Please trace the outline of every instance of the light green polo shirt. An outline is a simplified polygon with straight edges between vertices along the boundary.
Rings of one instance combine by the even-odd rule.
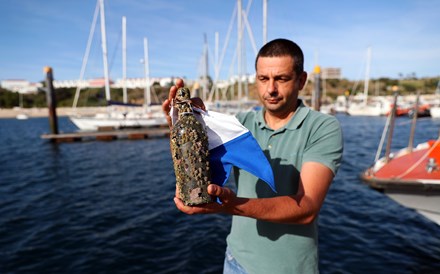
[[[267,157],[272,167],[276,185],[277,193],[273,192],[267,184],[251,174],[243,170],[235,168],[234,170],[237,186],[237,193],[238,197],[258,198],[291,195],[296,194],[299,180],[299,172],[304,162],[319,162],[330,168],[335,175],[341,161],[343,146],[342,133],[339,123],[335,117],[316,112],[307,107],[299,99],[297,111],[285,127],[275,130],[270,129],[264,121],[263,110],[237,114],[237,117],[244,126],[250,130]],[[232,254],[243,267],[250,273],[302,273],[318,273],[318,245],[317,220],[308,225],[289,225],[266,222],[246,217],[233,216],[231,231],[227,238],[227,242]]]

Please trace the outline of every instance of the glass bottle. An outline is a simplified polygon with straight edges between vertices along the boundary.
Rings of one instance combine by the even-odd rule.
[[[176,186],[179,197],[186,205],[197,205],[212,202],[211,196],[207,194],[207,187],[211,182],[209,159],[208,139],[205,128],[196,118],[190,103],[190,90],[185,88],[178,89],[174,103],[174,107],[178,109],[178,120],[173,126],[170,133],[170,144],[176,178]]]

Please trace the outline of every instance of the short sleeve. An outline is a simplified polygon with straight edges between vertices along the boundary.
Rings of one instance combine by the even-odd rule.
[[[332,170],[335,175],[341,163],[343,150],[343,137],[340,125],[337,119],[333,117],[327,117],[321,121],[316,121],[312,127],[309,140],[303,154],[303,164],[306,162],[318,162],[326,166]]]

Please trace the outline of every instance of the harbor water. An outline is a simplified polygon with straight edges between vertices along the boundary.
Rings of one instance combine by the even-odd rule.
[[[94,141],[54,144],[39,137],[49,131],[48,118],[33,118],[28,120],[0,119],[0,273],[221,273],[224,259],[225,239],[230,227],[230,216],[220,215],[186,216],[174,207],[175,180],[168,139],[122,140],[108,142]],[[440,227],[410,209],[401,206],[386,196],[369,188],[359,180],[359,174],[373,162],[386,117],[353,117],[338,115],[343,131],[345,143],[343,163],[330,189],[319,218],[320,273],[440,273]],[[424,118],[418,120],[415,143],[437,138],[440,126],[440,120]],[[397,118],[392,149],[407,146],[411,121],[407,118]],[[65,116],[59,119],[59,131],[70,132],[77,130]]]

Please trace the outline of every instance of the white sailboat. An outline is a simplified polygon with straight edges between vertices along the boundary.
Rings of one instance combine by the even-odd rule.
[[[18,108],[14,108],[14,110],[17,110],[21,112],[17,114],[16,117],[17,120],[26,120],[30,117],[23,111],[23,95],[20,91],[19,94],[19,106]]]
[[[93,131],[101,129],[118,129],[138,127],[148,127],[163,126],[167,125],[166,119],[161,109],[161,106],[152,106],[151,103],[149,74],[148,63],[148,46],[147,39],[144,37],[144,59],[146,84],[145,91],[144,106],[139,106],[131,104],[127,104],[127,97],[125,86],[123,92],[124,103],[112,104],[107,107],[106,112],[97,114],[92,116],[88,116],[74,115],[69,117],[72,122],[82,131]],[[105,26],[104,0],[98,0],[94,18],[84,59],[80,75],[80,80],[82,80],[86,65],[93,32],[97,21],[98,11],[100,12],[101,26],[102,52],[103,58],[105,85],[106,102],[111,103],[110,92],[110,85],[108,68],[107,53],[106,31]],[[126,25],[124,16],[123,21],[123,67],[124,86],[125,84],[125,68],[126,64],[125,60],[126,56],[125,37],[126,32],[125,29]],[[80,88],[79,86],[75,95],[73,108],[75,109],[78,101]]]
[[[352,116],[384,116],[388,114],[391,110],[391,104],[386,98],[378,96],[371,98],[368,97],[369,78],[371,57],[371,47],[368,47],[367,52],[367,62],[365,74],[364,86],[364,90],[363,94],[352,97],[346,112]]]

